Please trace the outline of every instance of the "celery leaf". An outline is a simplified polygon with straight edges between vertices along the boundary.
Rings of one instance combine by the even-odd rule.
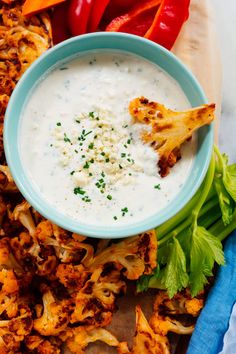
[[[193,230],[191,243],[190,258],[190,274],[189,278],[191,293],[193,297],[197,295],[204,287],[207,282],[207,277],[212,275],[212,270],[215,262],[220,265],[224,264],[224,255],[221,242],[219,240],[203,227],[196,225]]]
[[[236,203],[236,164],[233,164],[225,167],[225,172],[223,176],[223,181],[226,189]]]
[[[185,255],[180,245],[179,241],[174,237],[173,240],[169,246],[169,254],[167,264],[163,271],[161,281],[167,290],[169,297],[171,298],[179,291],[188,286],[188,277],[186,269],[186,260]]]

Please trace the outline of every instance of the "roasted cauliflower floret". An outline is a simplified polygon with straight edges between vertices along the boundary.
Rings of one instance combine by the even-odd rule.
[[[17,353],[20,346],[20,342],[24,340],[25,336],[27,336],[31,331],[33,323],[32,316],[31,312],[27,306],[22,305],[19,311],[19,316],[9,320],[4,320],[0,321],[0,348],[4,348],[6,353]]]
[[[14,182],[9,169],[8,166],[0,165],[0,190],[3,192],[12,193],[19,192],[18,188],[17,187]]]
[[[4,315],[5,318],[9,318],[9,319],[14,317],[17,316],[18,310],[18,299],[19,285],[14,273],[13,270],[2,269],[0,272],[0,283],[1,287],[0,294],[0,315]]]
[[[30,335],[25,338],[24,342],[26,346],[26,348],[31,352],[29,353],[40,354],[60,354],[61,352],[61,348],[62,344],[61,340],[57,337],[51,337],[47,338],[37,335]]]
[[[15,273],[19,276],[22,276],[24,272],[22,267],[15,258],[13,254],[12,253],[9,243],[10,240],[8,238],[4,237],[5,238],[0,239],[0,269],[13,269]]]
[[[133,347],[131,351],[128,350],[127,344],[123,342],[119,344],[118,349],[118,353],[121,354],[169,354],[170,352],[169,345],[167,337],[154,333],[143,313],[139,305],[136,308],[136,333],[134,339]]]
[[[120,278],[120,272],[115,269],[109,271],[107,275],[102,266],[100,266],[94,271],[89,279],[85,284],[83,288],[73,294],[75,305],[74,311],[71,316],[71,323],[79,322],[87,325],[100,326],[108,325],[111,321],[113,312],[116,308],[115,303],[116,297],[124,293],[126,289],[126,285]]]
[[[167,292],[163,291],[159,291],[158,295],[156,297],[154,305],[154,312],[150,320],[150,325],[157,334],[165,335],[169,332],[173,332],[179,334],[191,334],[194,329],[194,318],[199,314],[202,307],[204,303],[202,298],[191,298],[190,292],[187,289],[177,294],[171,299],[168,296]],[[177,320],[176,315],[187,315],[191,321],[191,324],[188,320],[188,324],[184,324],[179,318]]]
[[[70,300],[64,300],[58,301],[53,294],[51,290],[47,289],[44,293],[42,297],[43,303],[43,313],[41,317],[34,320],[33,327],[36,331],[42,335],[47,336],[56,336],[60,334],[66,327],[69,322],[70,316]]]
[[[126,279],[134,280],[138,279],[141,275],[146,274],[150,274],[156,266],[157,242],[156,234],[154,230],[142,234],[128,239],[127,239],[116,244],[114,244],[107,248],[96,256],[89,262],[86,265],[88,268],[94,270],[99,266],[107,263],[111,263],[115,264],[116,268],[120,270],[124,269],[124,275],[128,278]]]
[[[55,225],[50,222],[51,221],[46,220],[39,223],[37,226],[35,235],[39,243],[44,245],[53,247],[56,255],[62,263],[83,262],[87,258],[91,258],[93,255],[93,248],[91,245],[81,242],[81,237],[78,238],[78,235],[69,233]]]
[[[173,111],[167,108],[163,105],[156,102],[149,101],[147,98],[142,97],[134,99],[130,102],[129,111],[135,122],[146,124],[151,126],[152,130],[150,131],[145,131],[142,135],[143,142],[150,144],[158,153],[159,157],[159,161],[158,163],[160,171],[160,175],[163,177],[169,173],[169,168],[173,166],[180,157],[180,146],[191,137],[194,131],[207,124],[210,124],[214,119],[215,104],[205,105],[182,112]]]
[[[26,201],[23,201],[23,202],[17,205],[14,209],[10,216],[10,219],[15,221],[18,220],[28,231],[31,236],[33,236],[36,230],[34,221],[30,210],[31,208],[30,204]]]
[[[84,354],[85,350],[89,343],[92,343],[97,341],[101,341],[107,344],[107,345],[117,347],[119,343],[117,339],[108,331],[102,328],[99,328],[91,329],[88,327],[76,327],[78,328],[71,329],[69,334],[69,338],[67,339],[66,343],[71,352],[77,354]]]
[[[58,268],[57,266],[56,276],[63,285],[67,288],[73,290],[78,290],[82,288],[90,275],[90,273],[86,270],[82,264],[77,265],[69,264],[59,264]]]
[[[14,255],[18,261],[20,261],[25,271],[29,271],[33,274],[37,274],[41,276],[52,276],[56,267],[58,263],[53,247],[49,246],[46,246],[42,244],[40,245],[35,238],[30,236],[30,234],[26,232],[23,232],[17,237],[12,238],[10,242],[12,251],[13,251]]]
[[[194,317],[198,316],[204,304],[203,294],[198,296],[199,297],[192,298],[189,290],[187,288],[181,292],[177,293],[171,300],[166,291],[160,291],[156,297],[154,304],[154,311],[162,314],[169,315],[188,314]]]

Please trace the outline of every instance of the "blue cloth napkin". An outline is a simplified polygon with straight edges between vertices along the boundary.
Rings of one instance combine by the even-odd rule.
[[[221,351],[225,354],[236,354],[236,345],[232,346],[232,335],[230,335],[230,329],[225,337],[225,335],[229,326],[229,321],[232,314],[231,323],[235,323],[236,310],[232,313],[236,300],[236,232],[235,230],[226,241],[224,245],[226,265],[219,268],[214,285],[209,294],[205,305],[199,317],[194,331],[189,344],[187,354],[219,354]],[[232,349],[227,350],[226,346],[229,344],[228,338],[230,338],[231,342],[229,347]],[[234,337],[236,342],[236,335],[234,331]]]

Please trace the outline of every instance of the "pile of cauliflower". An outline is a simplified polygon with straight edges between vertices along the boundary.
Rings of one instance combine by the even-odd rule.
[[[72,353],[83,354],[88,344],[98,340],[115,347],[118,353],[123,354],[169,353],[170,348],[167,336],[167,332],[191,333],[194,326],[185,326],[169,316],[183,313],[196,317],[204,303],[202,298],[192,299],[188,293],[183,293],[170,300],[165,292],[158,292],[152,317],[148,323],[139,305],[136,309],[136,331],[132,350],[126,342],[121,342],[110,332],[105,327],[111,323],[113,314],[117,309],[116,299],[125,294],[128,280],[136,280],[143,275],[151,274],[156,265],[157,246],[156,233],[152,231],[115,243],[105,240],[94,240],[66,231],[46,220],[27,203],[18,192],[7,167],[0,165],[0,313],[0,354],[15,354],[22,353],[61,354],[65,345]]]

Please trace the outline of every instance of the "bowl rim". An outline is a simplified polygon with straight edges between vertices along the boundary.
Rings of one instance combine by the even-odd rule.
[[[188,185],[187,191],[182,188],[173,200],[179,203],[168,203],[166,207],[149,217],[138,222],[125,225],[115,226],[102,226],[86,224],[74,220],[59,212],[37,193],[29,179],[26,175],[20,160],[17,141],[12,141],[11,136],[17,134],[23,104],[19,107],[17,103],[19,99],[23,94],[24,89],[33,74],[41,64],[45,64],[49,58],[53,57],[58,52],[64,48],[76,43],[78,44],[85,40],[90,41],[97,40],[102,42],[107,40],[115,42],[116,40],[133,43],[147,49],[156,51],[156,54],[163,55],[172,62],[176,69],[182,71],[188,81],[193,87],[202,105],[208,102],[203,90],[195,77],[180,60],[174,54],[163,47],[147,39],[134,35],[122,33],[104,32],[97,32],[71,38],[51,48],[44,53],[28,68],[19,81],[16,86],[9,101],[5,116],[4,127],[4,148],[7,162],[14,180],[18,188],[27,201],[42,215],[49,220],[61,227],[69,231],[96,238],[121,238],[136,235],[156,227],[163,223],[172,217],[185,206],[195,193],[200,186],[205,176],[210,162],[213,146],[213,140],[214,134],[212,125],[205,127],[204,148],[203,146],[204,154],[201,150],[201,154],[205,157],[204,161],[199,160],[202,165],[195,178],[190,178],[190,173],[184,185]],[[126,49],[117,48],[117,50],[128,52],[135,55],[140,55]],[[199,151],[199,145],[193,164],[192,169],[194,168]],[[179,81],[167,71],[180,85],[183,88]],[[50,68],[52,68],[60,61],[56,61]],[[29,93],[22,101],[25,103]],[[32,83],[31,89],[35,87],[35,83]],[[155,60],[147,59],[155,64]],[[44,70],[44,74],[51,70]],[[77,54],[86,52],[82,50]],[[17,127],[13,125],[16,120]],[[68,54],[65,58],[69,59]],[[115,50],[113,47],[109,50]],[[144,55],[139,56],[146,58]],[[95,49],[91,47],[91,51]],[[190,183],[190,180],[195,182]],[[181,198],[181,193],[184,194]]]

